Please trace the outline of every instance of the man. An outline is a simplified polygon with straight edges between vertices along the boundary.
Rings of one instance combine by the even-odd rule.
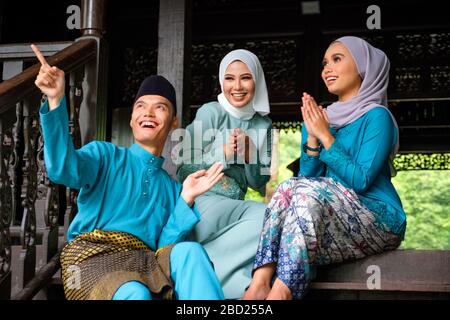
[[[206,252],[199,244],[192,242],[181,242],[200,219],[194,200],[199,195],[210,189],[222,176],[222,165],[217,163],[208,170],[201,170],[189,176],[182,186],[171,178],[162,168],[163,160],[161,156],[165,141],[171,129],[177,125],[175,89],[163,76],[151,76],[144,80],[136,96],[130,123],[136,143],[129,148],[120,148],[110,143],[94,141],[76,151],[69,134],[66,100],[64,96],[65,80],[64,72],[56,67],[50,67],[37,47],[32,45],[33,50],[41,63],[41,68],[35,84],[47,97],[40,110],[40,114],[44,143],[44,157],[48,175],[51,181],[81,190],[78,197],[78,213],[71,224],[68,233],[68,244],[61,253],[62,276],[66,298],[71,299],[131,299],[148,300],[154,298],[201,299],[223,299],[223,293]]]

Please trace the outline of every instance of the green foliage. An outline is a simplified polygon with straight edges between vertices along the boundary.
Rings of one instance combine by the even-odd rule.
[[[441,169],[450,170],[450,153],[445,153],[443,154],[399,154],[395,157],[394,162],[395,168],[399,170],[415,170],[419,169],[426,170],[436,170]]]
[[[293,172],[286,168],[289,164],[298,158],[300,154],[300,150],[301,132],[297,130],[295,133],[291,131],[287,131],[281,130],[279,136],[279,163],[278,182],[271,182],[278,185],[285,180],[293,176]],[[249,188],[246,195],[245,200],[252,200],[261,202],[265,200],[259,193]]]
[[[425,170],[421,171],[404,171],[398,172],[397,176],[393,179],[393,183],[402,200],[403,206],[407,216],[407,225],[405,239],[402,244],[402,248],[415,249],[450,249],[450,170]]]
[[[251,200],[259,202],[264,202],[264,197],[263,197],[256,191],[250,188],[249,187],[245,196],[245,200]]]
[[[402,201],[407,217],[407,225],[405,239],[402,244],[401,248],[408,249],[450,249],[450,170],[415,170],[411,171],[400,171],[392,181]],[[281,131],[279,145],[279,174],[277,184],[292,176],[292,172],[285,167],[300,156],[300,132],[293,133]],[[246,200],[262,201],[264,200],[256,191],[249,189],[246,195]]]

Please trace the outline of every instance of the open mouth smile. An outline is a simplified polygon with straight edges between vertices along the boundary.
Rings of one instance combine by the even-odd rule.
[[[324,79],[326,80],[326,84],[329,85],[333,84],[337,79],[339,77],[335,76],[328,76]]]
[[[156,122],[152,120],[144,120],[139,122],[139,126],[144,129],[152,129],[156,128],[159,124]]]

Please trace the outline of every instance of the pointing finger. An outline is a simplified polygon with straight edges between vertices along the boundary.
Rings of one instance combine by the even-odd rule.
[[[36,56],[40,62],[42,66],[45,66],[50,67],[45,58],[37,46],[33,44],[31,44],[31,47]]]

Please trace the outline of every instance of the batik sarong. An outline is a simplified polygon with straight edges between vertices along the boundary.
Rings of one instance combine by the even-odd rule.
[[[347,188],[330,178],[323,177],[315,178],[300,177],[288,179],[279,186],[266,210],[263,229],[255,261],[253,270],[268,263],[276,262],[276,271],[275,275],[289,287],[294,299],[299,299],[303,297],[314,274],[313,270],[314,266],[323,265],[361,258],[397,248],[401,241],[401,237],[393,233],[378,215],[365,207],[353,190]]]

